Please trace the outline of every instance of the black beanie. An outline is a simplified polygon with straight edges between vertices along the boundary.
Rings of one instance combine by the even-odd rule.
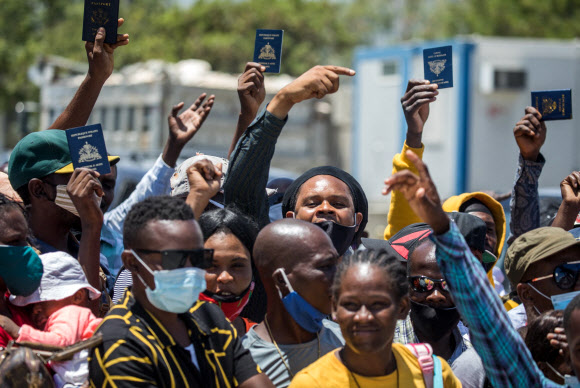
[[[282,213],[284,217],[288,211],[295,211],[298,194],[302,185],[307,181],[313,177],[321,175],[327,175],[332,176],[344,182],[349,187],[352,197],[354,205],[354,211],[362,213],[363,219],[355,236],[352,243],[358,241],[362,234],[368,221],[368,202],[365,194],[362,188],[355,178],[348,173],[336,167],[330,166],[323,166],[310,169],[295,180],[286,190],[282,203]]]

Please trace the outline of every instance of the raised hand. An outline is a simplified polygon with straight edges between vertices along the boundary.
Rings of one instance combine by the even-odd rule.
[[[102,26],[97,33],[94,42],[85,42],[85,48],[89,65],[89,76],[104,83],[112,73],[114,68],[114,52],[117,47],[129,44],[129,34],[117,34],[117,43],[111,45],[104,42],[106,34],[105,30]],[[118,27],[122,26],[125,20],[121,18],[118,21]]]
[[[559,349],[559,353],[565,358],[563,359],[569,359],[569,349],[567,340],[564,328],[556,327],[552,333],[547,334],[547,340],[549,340],[552,347]]]
[[[96,171],[83,168],[77,168],[74,171],[67,185],[67,192],[79,214],[83,226],[89,223],[92,225],[98,225],[102,224],[103,218],[103,214],[100,208],[100,202],[99,198],[105,195],[98,177],[101,175]]]
[[[345,67],[333,66],[315,66],[303,74],[291,83],[280,90],[269,105],[268,111],[279,118],[285,118],[293,105],[306,100],[314,98],[320,99],[329,94],[335,93],[339,87],[339,75],[354,76],[356,71]]]
[[[241,115],[250,118],[251,116],[250,122],[254,119],[259,109],[265,98],[266,93],[265,89],[263,72],[265,71],[265,67],[255,62],[247,62],[244,72],[238,79],[238,86],[237,90],[241,106]]]
[[[566,177],[560,184],[562,199],[563,199],[555,218],[552,223],[552,227],[560,227],[565,230],[569,230],[573,228],[576,219],[580,211],[580,172],[576,171]]]
[[[431,84],[426,80],[419,80],[413,79],[408,82],[406,92],[401,99],[401,103],[408,129],[406,142],[409,147],[416,148],[420,148],[421,146],[423,128],[429,116],[429,103],[436,101],[436,97],[439,93],[437,84]]]
[[[385,187],[382,192],[383,195],[388,195],[391,191],[396,190],[403,194],[415,214],[431,226],[436,234],[440,234],[446,232],[449,227],[449,219],[442,208],[440,199],[436,188],[431,178],[427,167],[421,159],[413,152],[409,150],[405,153],[407,157],[415,166],[420,175],[417,175],[408,170],[404,170],[396,173],[384,181]]]
[[[525,114],[520,121],[517,122],[513,131],[516,142],[520,151],[520,153],[525,160],[536,161],[540,152],[540,150],[546,139],[546,131],[547,129],[544,121],[542,121],[542,115],[533,107],[530,106],[525,109]]]
[[[210,199],[218,193],[220,189],[221,179],[223,175],[221,162],[215,165],[208,159],[203,159],[196,162],[187,169],[187,174],[190,190],[186,202],[193,210],[196,218],[199,218],[207,205]]]
[[[163,160],[170,166],[175,166],[178,158],[183,148],[193,137],[201,127],[211,112],[214,102],[216,96],[212,95],[204,102],[207,94],[203,92],[190,107],[180,114],[178,114],[185,104],[181,102],[173,107],[171,112],[168,117],[169,136],[162,155]]]
[[[169,137],[178,144],[183,146],[195,135],[209,115],[212,109],[216,97],[212,95],[204,102],[207,94],[203,92],[197,99],[187,110],[178,115],[179,112],[183,107],[185,103],[181,102],[173,107],[168,119],[169,129]]]

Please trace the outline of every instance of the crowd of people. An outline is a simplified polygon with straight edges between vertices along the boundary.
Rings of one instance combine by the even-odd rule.
[[[49,128],[26,135],[12,150],[6,172],[0,172],[0,364],[0,386],[115,387],[462,387],[580,387],[580,229],[575,225],[580,209],[580,172],[562,171],[562,204],[548,226],[540,226],[538,180],[546,159],[540,152],[548,131],[539,111],[528,106],[512,131],[520,153],[511,197],[509,229],[502,206],[491,192],[469,192],[441,200],[424,160],[422,137],[431,104],[436,104],[438,87],[424,80],[410,80],[401,103],[408,129],[401,153],[394,155],[392,175],[385,171],[384,192],[391,199],[384,239],[363,238],[369,214],[365,190],[348,172],[333,166],[315,166],[296,179],[267,180],[277,141],[295,104],[339,91],[339,77],[353,77],[356,71],[340,66],[315,66],[284,87],[260,110],[266,96],[263,66],[249,62],[237,82],[241,109],[227,159],[199,154],[176,165],[182,152],[210,114],[216,98],[203,93],[185,110],[183,101],[173,107],[168,118],[168,138],[162,153],[128,198],[112,210],[119,157],[109,154],[110,174],[73,167],[65,130],[86,124],[103,85],[112,73],[116,49],[129,43],[129,35],[119,33],[116,44],[104,44],[105,32],[101,27],[94,42],[86,43],[89,72],[68,106]],[[58,350],[90,342],[66,359],[48,359],[33,367],[27,357],[18,358],[18,350],[35,345],[37,349]],[[492,274],[503,251],[511,292],[500,297]]]

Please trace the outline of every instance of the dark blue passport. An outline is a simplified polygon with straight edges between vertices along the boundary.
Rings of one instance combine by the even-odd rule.
[[[452,55],[452,46],[442,46],[444,47],[432,48],[423,50],[424,72],[425,79],[429,81],[433,84],[434,83],[438,84],[440,89],[453,87],[453,78]]]
[[[74,169],[82,167],[95,170],[101,174],[107,174],[111,171],[102,128],[100,123],[66,130],[69,149]]]
[[[254,56],[254,62],[260,63],[266,68],[265,72],[270,73],[280,73],[282,52],[283,30],[279,30],[257,29],[256,34]]]
[[[82,40],[85,41],[94,41],[98,30],[100,27],[104,27],[106,31],[105,43],[114,44],[117,40],[117,34],[119,7],[119,0],[85,0]]]
[[[536,91],[531,91],[532,104],[542,115],[542,120],[555,120],[572,119],[572,106],[571,89],[566,89],[562,90]]]

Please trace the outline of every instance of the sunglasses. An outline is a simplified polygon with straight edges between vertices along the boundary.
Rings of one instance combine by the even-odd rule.
[[[212,266],[214,250],[212,249],[179,250],[157,250],[135,249],[135,251],[147,254],[152,253],[156,253],[161,254],[162,262],[162,268],[165,270],[171,270],[185,267],[186,260],[189,258],[192,266],[204,269],[210,268]]]
[[[448,292],[447,282],[443,279],[435,279],[425,276],[412,276],[408,279],[413,290],[417,292],[424,293],[433,290],[436,284],[440,284],[441,289]]]
[[[550,278],[554,278],[555,283],[559,288],[563,290],[567,290],[573,288],[578,280],[578,276],[580,272],[580,261],[572,262],[558,265],[554,270],[552,274],[532,279],[526,283],[533,282]]]

